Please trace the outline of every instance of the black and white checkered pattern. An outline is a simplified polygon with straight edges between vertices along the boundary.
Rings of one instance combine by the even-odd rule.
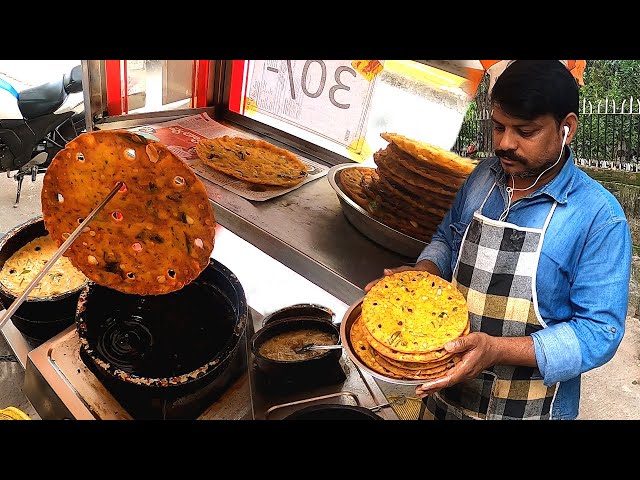
[[[505,223],[474,216],[462,244],[458,263],[454,272],[454,282],[467,301],[472,331],[484,332],[492,336],[511,337],[527,336],[544,327],[536,315],[533,299],[533,286],[543,232],[539,229],[518,228]],[[551,406],[556,390],[556,386],[547,387],[543,385],[539,370],[535,368],[498,365],[472,380],[455,385],[427,398],[424,418],[447,419],[550,419]]]

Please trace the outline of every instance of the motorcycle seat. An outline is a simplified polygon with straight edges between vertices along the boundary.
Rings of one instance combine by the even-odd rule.
[[[26,89],[20,92],[18,102],[18,107],[23,117],[27,120],[54,112],[62,105],[67,96],[64,86],[63,78],[49,83]]]

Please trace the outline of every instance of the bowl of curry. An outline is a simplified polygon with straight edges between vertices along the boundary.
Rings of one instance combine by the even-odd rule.
[[[330,309],[312,304],[298,304],[279,310],[266,317],[263,322],[263,327],[253,334],[250,343],[257,368],[268,377],[279,380],[294,380],[301,376],[313,375],[315,371],[321,372],[338,364],[342,355],[342,349],[299,351],[306,345],[340,345],[340,328],[332,321],[334,314]]]

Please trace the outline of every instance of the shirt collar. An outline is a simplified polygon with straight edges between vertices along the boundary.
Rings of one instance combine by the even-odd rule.
[[[528,196],[530,199],[544,194],[549,196],[559,203],[563,204],[567,202],[568,194],[573,184],[576,172],[578,167],[574,163],[574,159],[573,152],[570,146],[567,146],[569,150],[569,157],[556,177],[544,186]],[[496,184],[505,186],[506,176],[499,160],[497,157],[493,157],[492,163],[490,169],[494,172]]]

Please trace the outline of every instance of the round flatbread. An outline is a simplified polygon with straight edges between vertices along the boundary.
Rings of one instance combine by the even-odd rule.
[[[452,361],[457,362],[461,358],[459,354],[455,354],[445,358],[426,363],[420,362],[405,361],[401,361],[388,357],[384,357],[390,364],[395,365],[401,368],[409,370],[417,370],[424,371],[438,367],[446,364]],[[379,355],[383,356],[382,354]]]
[[[364,364],[372,370],[385,376],[396,379],[402,378],[401,376],[392,372],[377,362],[374,356],[373,351],[366,340],[365,333],[366,329],[363,324],[361,315],[352,324],[349,334],[350,342],[354,353]]]
[[[370,201],[363,190],[364,186],[371,182],[373,178],[377,177],[376,170],[370,167],[351,167],[338,171],[338,177],[340,185],[349,198],[355,202],[358,205],[366,210],[368,209]]]
[[[444,349],[435,350],[430,352],[418,353],[406,353],[391,349],[378,341],[371,335],[368,329],[364,328],[364,334],[366,340],[372,348],[381,354],[386,358],[388,358],[403,362],[419,362],[426,363],[448,359],[454,355],[448,352]]]
[[[402,352],[413,353],[429,352],[442,349],[445,343],[458,337],[463,333],[469,322],[466,301],[462,294],[454,285],[438,276],[422,271],[411,270],[396,273],[384,277],[373,286],[365,295],[362,302],[362,314],[366,328],[374,338],[389,348]]]
[[[378,353],[374,351],[374,359],[383,367],[404,379],[409,380],[425,380],[438,378],[445,375],[450,368],[454,366],[456,362],[453,360],[439,367],[433,369],[419,370],[411,370],[402,368],[390,363]]]
[[[262,140],[225,136],[201,139],[196,146],[196,153],[203,163],[213,169],[247,182],[285,187],[292,187],[302,182],[308,175],[306,164],[292,153]]]
[[[455,197],[457,190],[449,186],[445,186],[429,180],[402,166],[399,162],[395,161],[392,156],[388,154],[389,148],[381,151],[374,155],[375,161],[380,174],[384,174],[414,193],[428,200],[432,197],[443,197],[451,199]]]
[[[400,134],[383,132],[380,136],[389,142],[394,144],[399,148],[421,162],[426,166],[450,175],[464,178],[472,172],[477,164],[477,162],[461,157],[452,152],[427,143],[408,138]]]
[[[41,198],[45,226],[59,247],[91,212],[105,199],[120,180],[125,184],[86,227],[65,253],[74,265],[95,283],[126,293],[145,295],[163,294],[178,290],[198,277],[208,264],[213,250],[216,224],[213,210],[204,186],[187,164],[162,144],[124,130],[108,130],[83,133],[70,142],[55,156],[44,177]]]

